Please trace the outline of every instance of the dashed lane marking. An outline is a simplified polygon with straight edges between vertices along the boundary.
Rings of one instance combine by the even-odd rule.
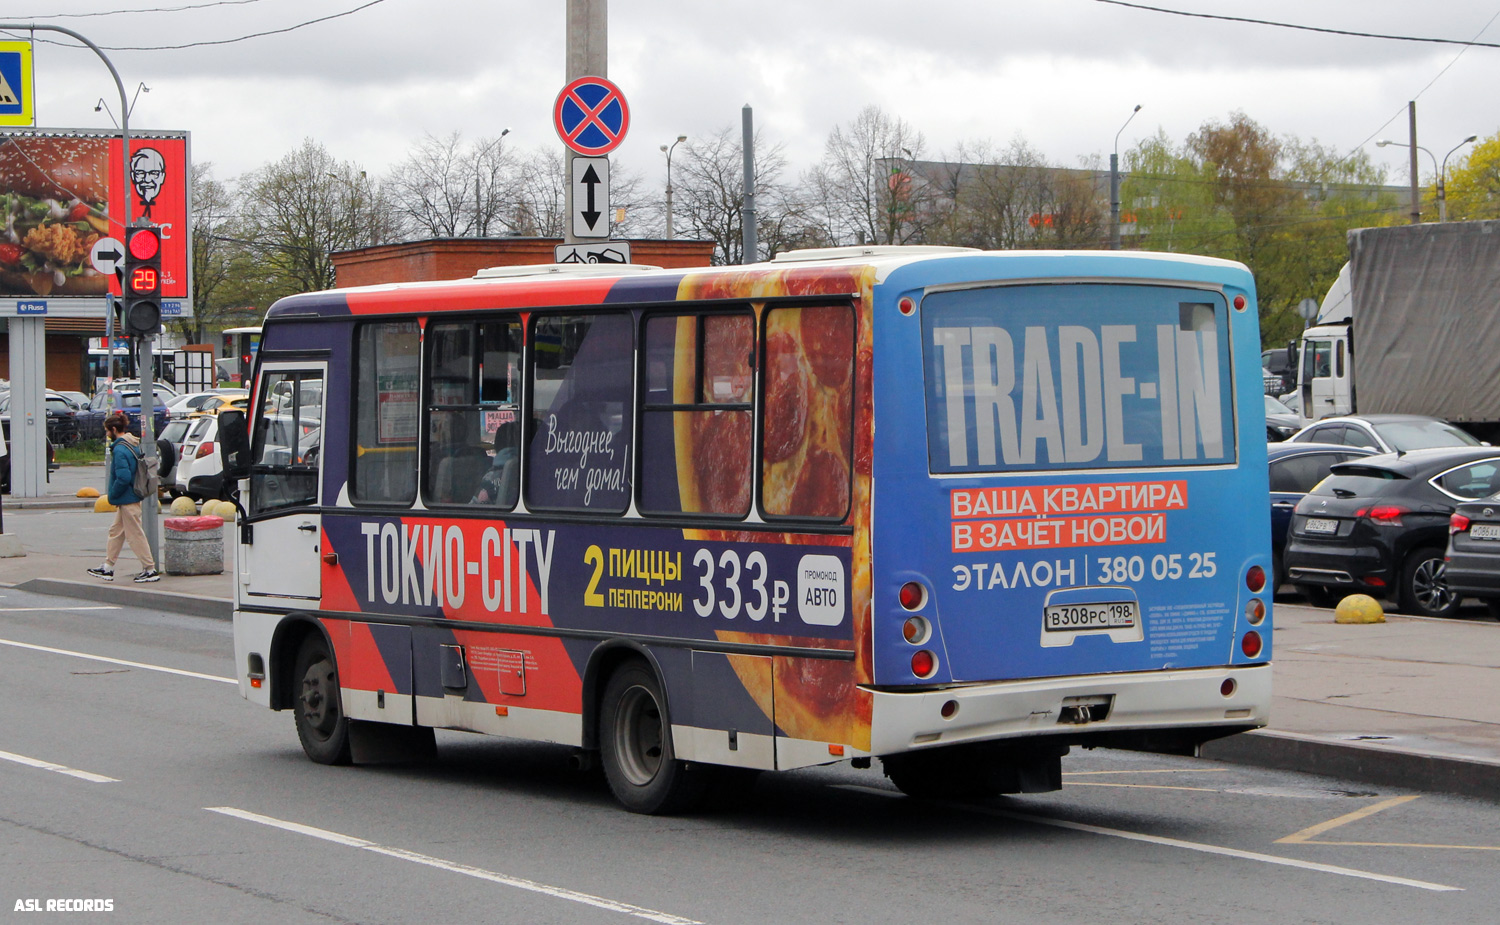
[[[1221,767],[1217,768],[1178,768],[1156,769],[1104,770],[1063,772],[1061,776],[1066,777],[1108,775],[1163,774],[1195,774],[1227,771],[1229,769]]]
[[[446,860],[398,848],[385,846],[359,838],[226,806],[204,808],[209,811],[350,847],[524,890],[668,925],[703,925],[695,920],[614,900]]]
[[[1277,840],[1276,844],[1297,844],[1356,847],[1382,847],[1489,851],[1500,851],[1500,846],[1365,841],[1319,840],[1315,837],[1335,829],[1418,799],[1420,795],[1408,795],[1384,800],[1307,828]]]
[[[0,760],[8,761],[30,767],[62,774],[93,783],[119,782],[119,779],[71,768],[66,766],[38,759],[28,757],[0,750]]]
[[[0,645],[54,654],[119,665],[198,679],[233,684],[239,683],[233,678],[216,676],[203,673],[104,656],[4,639],[0,639]]]
[[[1306,861],[1160,836],[1151,835],[1024,813],[969,804],[933,801],[948,808],[1030,823],[1192,851],[1329,874],[1368,880],[1440,892],[1463,891],[1462,887],[1375,873],[1351,868]],[[885,797],[902,797],[899,793],[877,788],[848,784],[834,785],[842,789]]]

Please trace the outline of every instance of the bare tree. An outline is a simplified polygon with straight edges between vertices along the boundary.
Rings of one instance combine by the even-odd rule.
[[[706,137],[686,142],[673,165],[674,221],[685,235],[715,242],[714,264],[745,263],[743,248],[744,179],[742,137],[738,130],[727,127]],[[765,145],[757,132],[753,167],[757,209],[756,226],[759,253],[753,259],[767,258],[801,239],[806,213],[795,194],[781,179],[786,166],[782,145]]]
[[[566,181],[564,177],[565,162],[561,151],[549,146],[540,146],[521,161],[514,217],[514,230],[520,235],[543,237],[562,237],[566,220]]]
[[[889,115],[876,106],[868,106],[848,126],[836,126],[827,139],[822,160],[808,175],[807,184],[827,239],[839,243],[906,244],[924,242],[926,231],[944,218],[945,196],[912,170],[915,163],[921,161],[926,147],[922,134],[905,121]]]
[[[183,334],[200,343],[209,328],[220,326],[226,318],[236,314],[231,294],[235,287],[235,256],[242,247],[235,239],[238,221],[238,205],[231,186],[214,178],[211,161],[192,164],[191,174],[193,243],[192,254],[192,300],[194,316],[191,321],[179,322]]]
[[[514,157],[503,147],[503,135],[492,138],[481,138],[466,146],[460,133],[456,131],[444,137],[424,136],[404,162],[395,167],[385,184],[398,225],[406,235],[449,238],[496,235],[513,229],[519,170]]]

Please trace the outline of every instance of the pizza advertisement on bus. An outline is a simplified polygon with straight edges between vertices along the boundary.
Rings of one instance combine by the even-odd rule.
[[[4,227],[0,234],[0,295],[99,298],[110,292],[120,294],[117,281],[93,267],[90,255],[97,243],[123,240],[126,221],[148,221],[161,227],[162,249],[161,294],[171,300],[189,298],[190,246],[188,216],[188,141],[185,133],[132,135],[129,185],[119,136],[81,132],[57,133],[17,132],[0,137],[0,204],[4,210]]]

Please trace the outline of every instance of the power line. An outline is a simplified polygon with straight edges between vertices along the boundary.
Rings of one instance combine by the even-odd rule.
[[[131,9],[121,9],[81,13],[58,13],[19,17],[28,20],[53,19],[81,19],[135,13],[171,13],[222,6],[235,6],[261,2],[261,0],[214,0],[210,2],[165,8]]]
[[[173,45],[147,46],[118,46],[100,45],[101,49],[113,51],[146,51],[179,50],[191,48],[227,45],[262,37],[288,33],[309,26],[348,16],[384,2],[386,0],[368,0],[370,1],[348,10],[313,19],[287,27],[259,32],[227,39],[199,41]],[[33,41],[67,47],[80,47],[72,43],[34,38]]]
[[[1119,0],[1095,0],[1095,2],[1141,10],[1185,17],[1244,23],[1320,33],[1398,41],[1455,45],[1475,47],[1500,48],[1500,43],[1490,43],[1477,41],[1376,33],[1320,27],[1243,17],[1178,10]]]

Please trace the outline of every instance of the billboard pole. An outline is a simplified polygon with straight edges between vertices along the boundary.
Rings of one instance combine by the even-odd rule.
[[[130,226],[131,158],[129,130],[129,106],[124,85],[115,67],[102,49],[82,34],[64,27],[45,24],[0,23],[0,30],[56,32],[72,37],[92,50],[107,67],[116,85],[120,101],[120,119],[122,142],[122,193],[124,213],[121,217],[122,239]],[[151,337],[142,338],[141,406],[142,410],[142,449],[145,454],[144,463],[154,469],[158,463],[153,433],[155,397],[152,385]],[[143,526],[154,560],[160,565],[160,552],[157,496],[152,494],[143,500]],[[113,345],[109,345],[111,361]]]

